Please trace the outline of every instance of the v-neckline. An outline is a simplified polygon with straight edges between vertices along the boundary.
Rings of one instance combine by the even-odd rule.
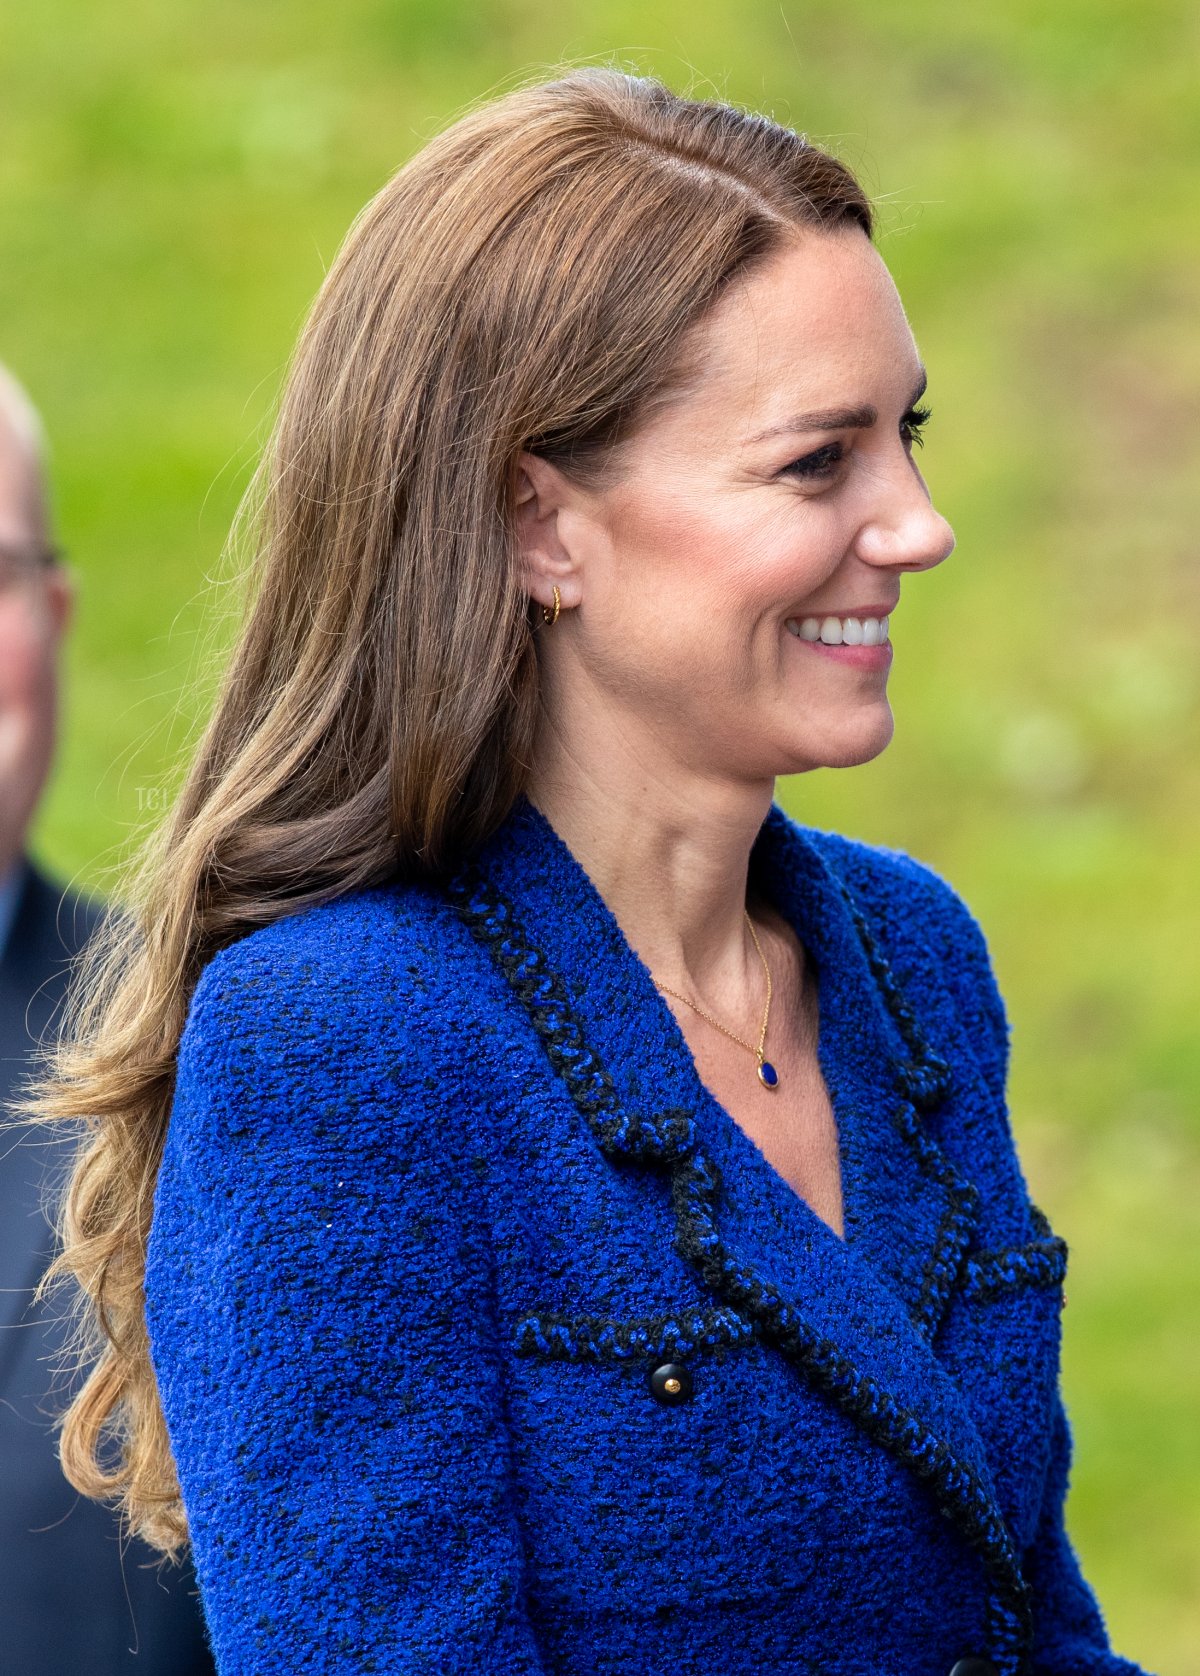
[[[849,1225],[846,1201],[846,1166],[845,1123],[833,1100],[828,1081],[828,1032],[822,1006],[822,991],[828,994],[817,964],[808,951],[791,919],[765,891],[759,893],[762,901],[796,937],[803,962],[803,1002],[815,1012],[815,1044],[806,1033],[804,1051],[813,1051],[835,1125],[838,1163],[838,1196],[842,1225],[841,1233],[816,1209],[810,1198],[789,1180],[748,1127],[706,1079],[682,1022],[656,987],[660,1003],[671,1019],[662,1023],[666,1031],[673,1024],[680,1038],[680,1052],[690,1065],[696,1105],[704,1108],[711,1120],[700,1127],[718,1132],[723,1142],[739,1156],[742,1166],[769,1180],[774,1194],[793,1198],[800,1213],[814,1218],[839,1244],[846,1245]],[[764,1098],[771,1100],[790,1097],[786,1075],[778,1088]],[[764,1106],[764,1128],[771,1120]]]
[[[837,1138],[839,1185],[843,1230],[841,1234],[817,1211],[807,1197],[785,1177],[747,1129],[704,1080],[687,1038],[673,1012],[660,995],[659,1001],[679,1037],[681,1058],[686,1060],[693,1086],[693,1100],[704,1115],[699,1127],[723,1164],[736,1156],[741,1167],[767,1183],[771,1196],[788,1204],[819,1237],[827,1237],[848,1251],[856,1224],[851,1209],[851,1161],[855,1154],[853,1135],[856,1102],[839,1101],[831,1082],[831,1029],[826,1001],[830,992],[810,951],[805,947],[806,978],[816,989],[817,1036],[816,1058],[833,1115]],[[798,929],[778,905],[772,902],[798,936]]]
[[[760,1157],[767,1170],[778,1179],[780,1190],[794,1195],[841,1244],[845,1245],[848,1227],[846,1201],[844,1129],[830,1090],[827,1066],[829,1036],[821,994],[829,995],[829,986],[823,982],[820,968],[801,936],[799,928],[752,870],[749,893],[753,901],[779,920],[795,940],[798,956],[800,976],[799,997],[793,1001],[794,1010],[803,1016],[805,1028],[798,1043],[804,1060],[815,1068],[834,1124],[837,1160],[837,1202],[843,1231],[839,1232],[815,1207],[807,1195],[776,1165],[753,1134],[706,1083],[705,1090]],[[781,1078],[779,1092],[789,1093],[786,1080]]]
[[[776,1205],[776,1215],[807,1240],[830,1241],[839,1253],[854,1252],[870,1240],[869,1136],[862,1134],[862,1112],[894,1097],[891,1072],[897,1058],[893,1031],[845,900],[815,843],[773,803],[752,846],[750,866],[757,888],[794,931],[818,986],[818,1061],[837,1128],[843,1231],[840,1235],[780,1173],[703,1080],[679,1022],[589,874],[548,819],[524,794],[502,827],[485,846],[479,859],[508,895],[556,971],[578,974],[571,985],[586,1026],[590,1013],[599,1027],[619,1008],[628,1021],[623,1059],[609,1061],[608,1072],[637,1109],[651,1100],[690,1110],[707,1148],[756,1177]],[[603,978],[609,985],[609,1004],[598,1001]]]

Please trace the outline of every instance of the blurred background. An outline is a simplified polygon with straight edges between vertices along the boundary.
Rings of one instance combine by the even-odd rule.
[[[609,63],[765,111],[839,153],[878,202],[881,250],[898,281],[930,379],[931,424],[921,466],[959,541],[953,559],[910,588],[894,626],[896,739],[875,763],[782,782],[779,798],[798,819],[910,851],[956,885],[985,927],[1013,1026],[1011,1113],[1031,1193],[1070,1245],[1063,1384],[1077,1442],[1068,1523],[1117,1647],[1165,1676],[1193,1673],[1200,1639],[1200,1069],[1197,844],[1200,810],[1200,11],[1186,0],[996,0],[991,4],[689,0],[556,0],[255,0],[47,0],[0,11],[0,354],[31,391],[48,428],[58,532],[79,581],[77,617],[68,641],[60,750],[30,848],[73,886],[111,894],[122,860],[170,801],[232,628],[222,547],[303,316],[353,216],[398,165],[468,104],[566,60]]]

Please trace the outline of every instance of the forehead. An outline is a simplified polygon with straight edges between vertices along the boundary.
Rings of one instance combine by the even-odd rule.
[[[688,346],[700,369],[682,401],[664,416],[667,424],[702,430],[709,440],[747,436],[798,408],[823,408],[907,398],[921,365],[894,282],[877,251],[860,229],[806,231],[734,282],[697,328]]]

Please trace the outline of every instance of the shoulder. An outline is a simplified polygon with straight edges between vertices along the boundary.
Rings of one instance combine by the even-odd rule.
[[[320,1028],[337,1014],[394,1012],[397,998],[421,995],[450,938],[447,908],[436,896],[416,886],[388,885],[351,892],[323,904],[286,915],[245,934],[220,949],[203,968],[192,992],[187,1027],[194,1033],[226,1025],[231,1015],[247,1016],[266,1024],[279,1017],[302,1032],[308,1023]]]
[[[976,960],[987,955],[987,943],[981,924],[954,885],[929,864],[900,850],[820,829],[803,828],[805,836],[817,848],[829,869],[842,881],[852,895],[887,932],[903,932],[907,937],[931,944],[939,954]]]
[[[353,893],[275,920],[225,946],[204,966],[192,991],[178,1047],[175,1114],[179,1122],[198,1122],[236,1136],[252,1121],[261,1137],[278,1130],[294,1140],[319,1130],[333,1111],[356,1115],[367,1128],[391,1128],[436,1107],[436,1081],[448,1030],[445,971],[456,955],[450,908],[439,896],[416,887],[387,885]]]
[[[840,883],[865,940],[875,945],[918,1004],[934,1013],[948,1009],[967,1030],[977,1055],[1001,1085],[1007,1072],[1010,1026],[983,925],[956,887],[933,866],[901,850],[806,826],[801,832]]]

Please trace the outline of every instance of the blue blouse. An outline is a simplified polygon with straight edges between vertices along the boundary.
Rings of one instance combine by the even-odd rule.
[[[146,1288],[151,1345],[220,1675],[645,1676],[1140,1676],[1114,1652],[1063,1525],[1071,1439],[1058,1384],[1065,1247],[1027,1194],[1005,1106],[1008,1026],[979,925],[946,882],[906,855],[796,824],[773,805],[751,854],[752,877],[798,933],[819,989],[819,1059],[840,1133],[844,1239],[790,1187],[702,1083],[679,1025],[583,868],[541,813],[522,797],[500,829],[444,888],[389,884],[353,893],[242,936],[205,966],[189,1006],[149,1245]]]

